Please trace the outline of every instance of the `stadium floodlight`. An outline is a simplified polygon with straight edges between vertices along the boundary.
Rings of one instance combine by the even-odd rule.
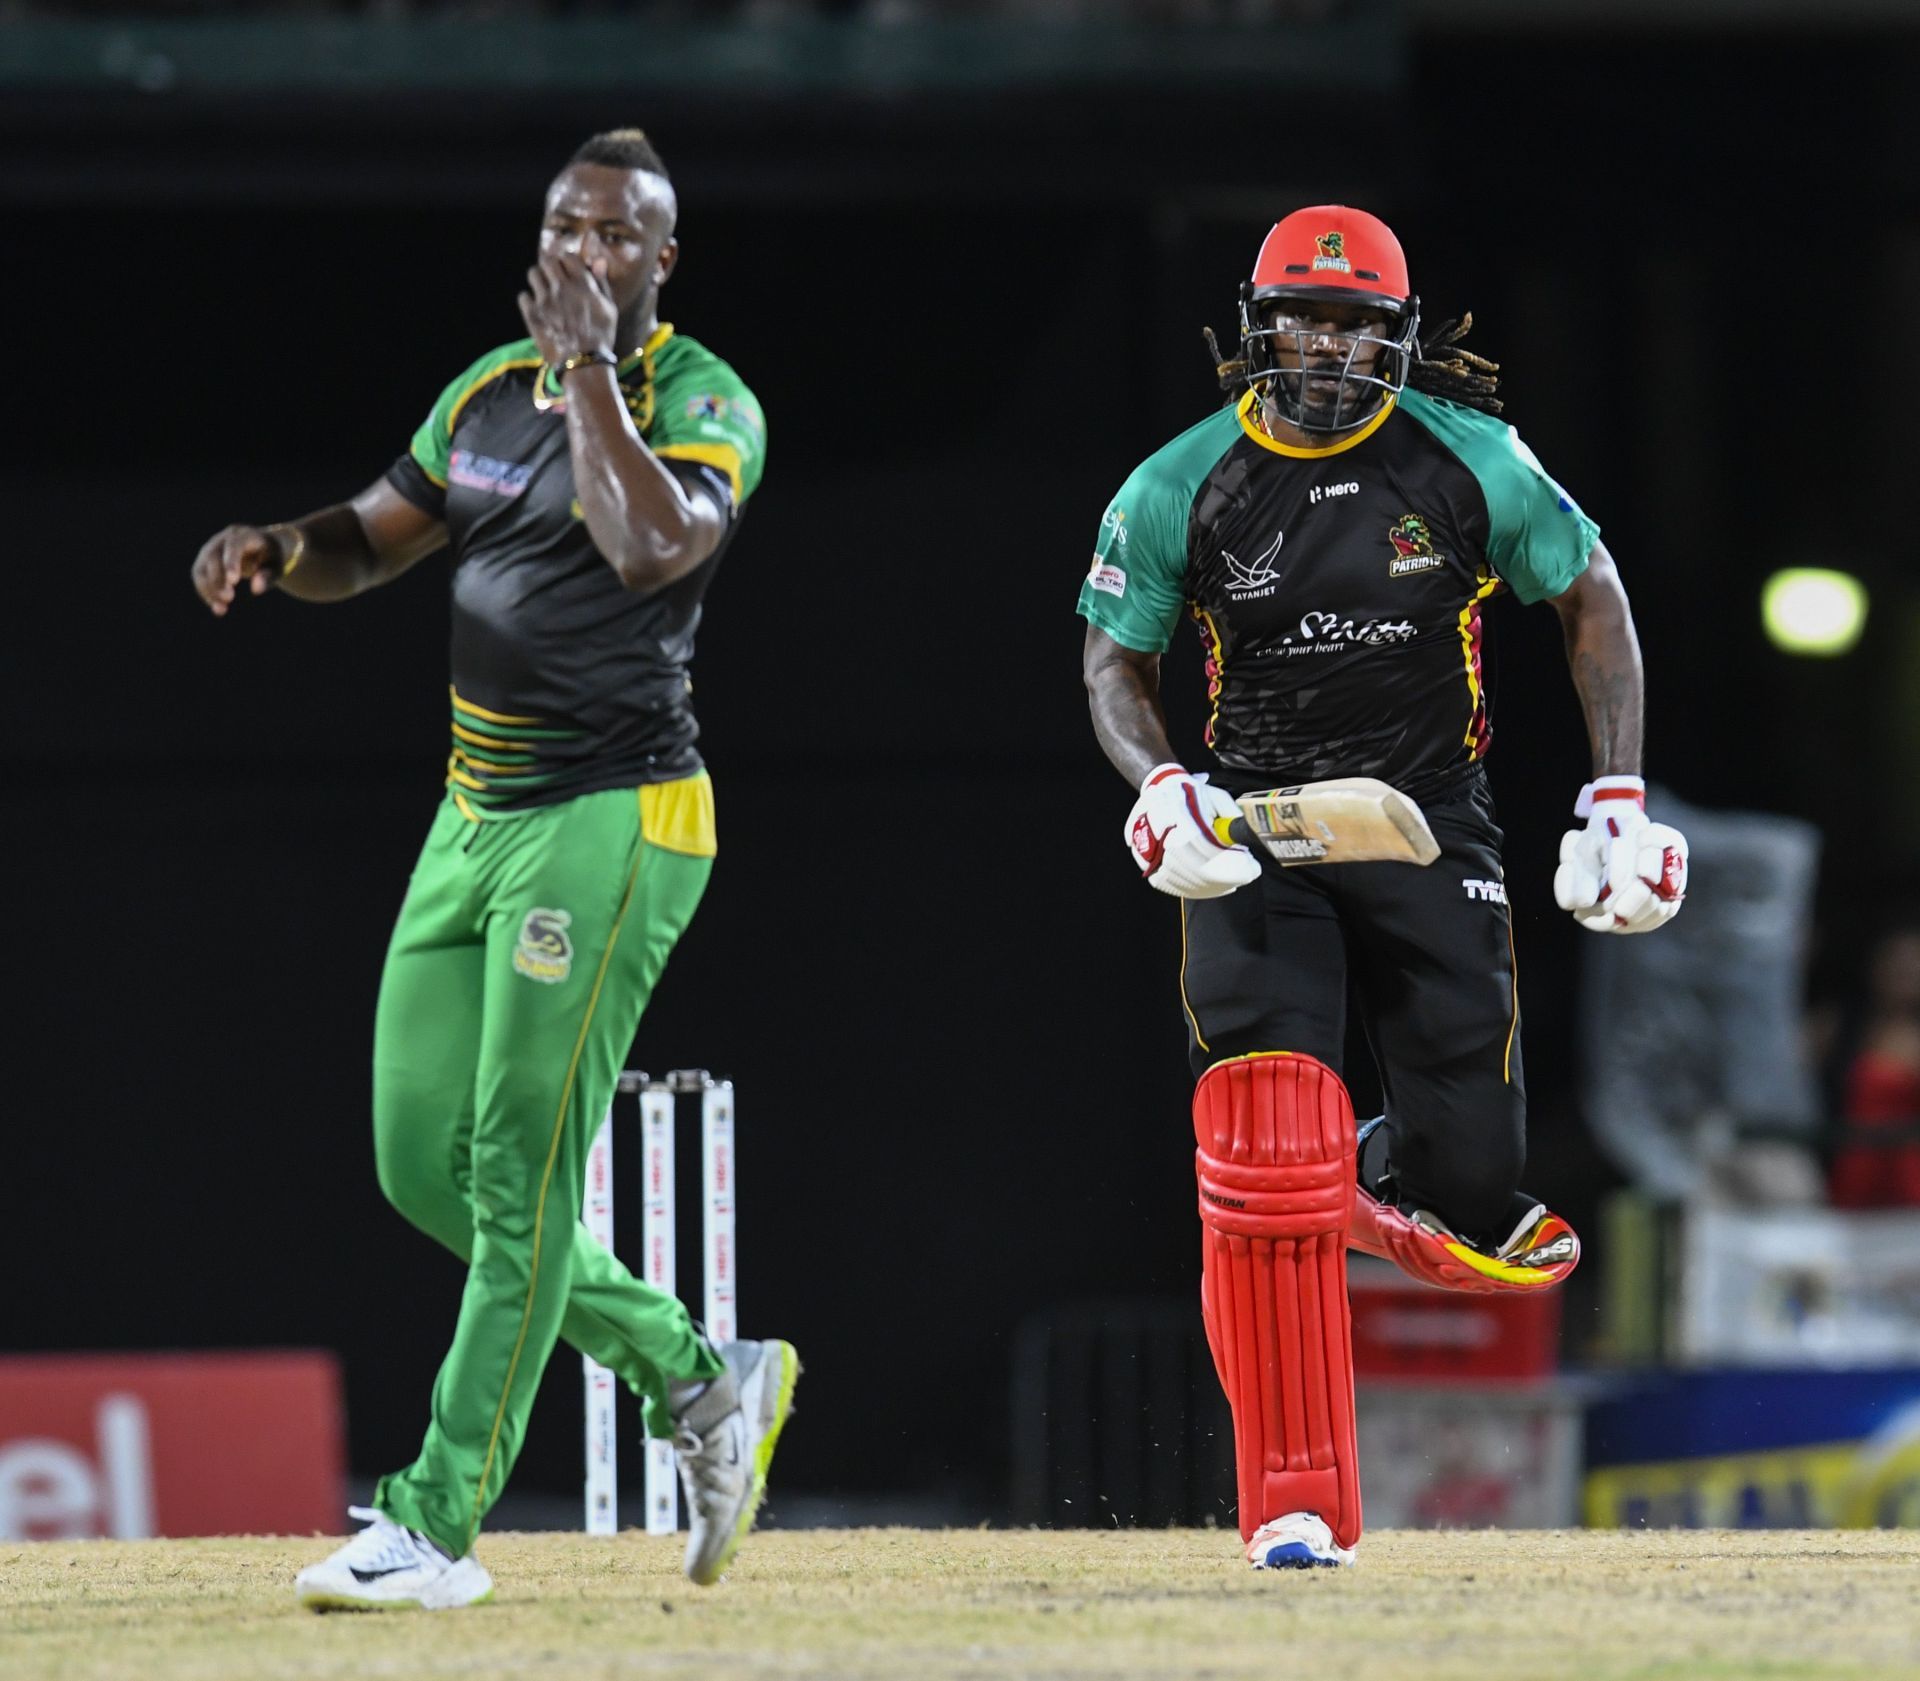
[[[1776,647],[1795,655],[1836,656],[1850,651],[1860,639],[1868,611],[1867,592],[1859,579],[1843,571],[1821,568],[1787,568],[1770,575],[1762,589],[1762,618],[1767,635]]]

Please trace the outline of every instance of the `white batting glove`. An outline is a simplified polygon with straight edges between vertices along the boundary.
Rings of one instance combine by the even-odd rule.
[[[1191,775],[1178,764],[1157,765],[1143,781],[1141,793],[1127,819],[1123,837],[1140,870],[1155,889],[1187,900],[1221,897],[1258,878],[1261,866],[1246,846],[1230,843],[1223,834],[1226,823],[1243,815],[1233,797],[1209,785],[1205,775]]]
[[[1587,817],[1587,827],[1563,834],[1554,885],[1556,901],[1589,931],[1636,935],[1662,925],[1679,912],[1688,882],[1688,843],[1678,829],[1648,821],[1644,808],[1644,782],[1637,776],[1607,776],[1584,787],[1575,808],[1576,817]]]

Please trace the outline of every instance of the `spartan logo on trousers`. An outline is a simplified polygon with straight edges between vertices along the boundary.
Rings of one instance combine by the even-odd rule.
[[[512,960],[516,972],[535,981],[551,984],[566,981],[571,969],[573,950],[567,930],[572,920],[568,911],[536,907],[528,912],[521,926]]]

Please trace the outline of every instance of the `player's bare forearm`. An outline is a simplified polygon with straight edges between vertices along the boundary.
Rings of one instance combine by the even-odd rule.
[[[1552,603],[1561,618],[1571,673],[1584,711],[1591,748],[1594,775],[1637,775],[1641,772],[1644,734],[1644,682],[1641,655],[1629,603],[1615,566],[1603,545],[1596,544],[1585,573]]]
[[[421,558],[446,544],[446,530],[440,519],[409,502],[382,479],[348,503],[331,506],[293,521],[263,526],[231,525],[207,541],[195,559],[191,574],[194,587],[216,616],[225,616],[241,592],[260,595],[271,587],[313,603],[344,600],[395,578]]]
[[[1128,649],[1090,624],[1083,649],[1083,671],[1095,735],[1109,760],[1131,786],[1138,788],[1155,766],[1175,760],[1159,697],[1160,655]]]
[[[692,571],[714,551],[726,531],[726,512],[705,495],[694,493],[645,445],[633,427],[613,369],[597,365],[580,368],[567,376],[567,423],[576,490],[584,519],[595,544],[628,589],[643,593],[656,591]]]

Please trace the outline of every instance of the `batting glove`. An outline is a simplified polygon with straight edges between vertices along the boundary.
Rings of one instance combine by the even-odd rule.
[[[1688,878],[1688,843],[1677,829],[1647,820],[1643,779],[1632,776],[1607,776],[1585,786],[1575,806],[1575,816],[1587,818],[1585,830],[1570,830],[1563,835],[1553,887],[1557,903],[1590,931],[1635,935],[1662,925],[1676,915],[1684,901]]]
[[[1242,816],[1236,800],[1209,784],[1205,775],[1193,776],[1178,764],[1157,765],[1143,781],[1141,792],[1129,815],[1123,837],[1135,861],[1153,888],[1185,900],[1221,897],[1258,878],[1261,866],[1247,848],[1224,839],[1225,824]]]

